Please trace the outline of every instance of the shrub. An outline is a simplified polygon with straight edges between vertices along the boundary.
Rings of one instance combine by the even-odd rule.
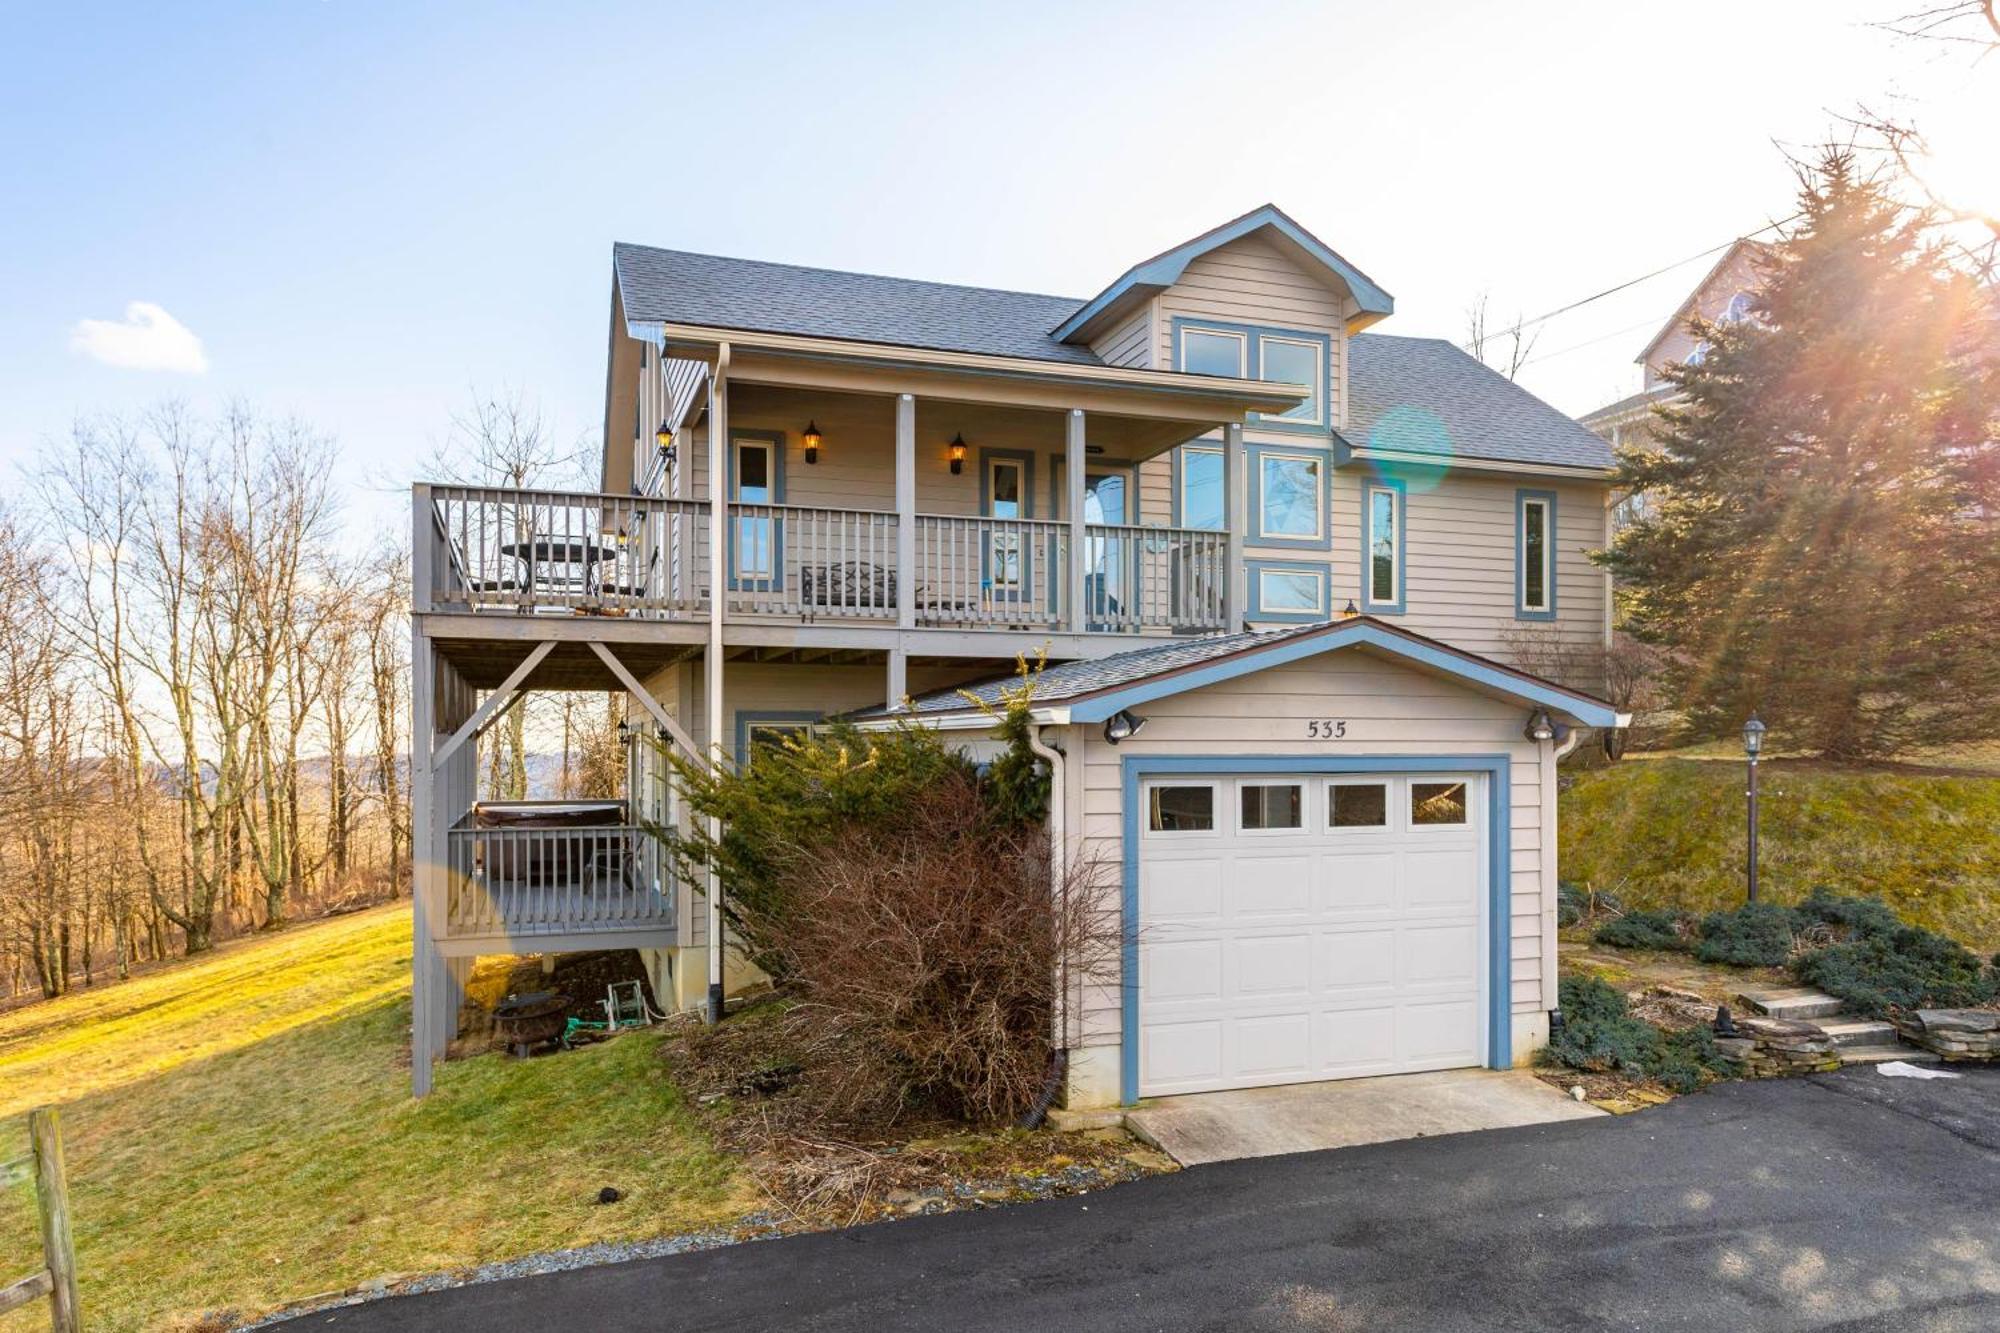
[[[1677,1092],[1692,1091],[1728,1068],[1706,1028],[1664,1030],[1630,1015],[1624,997],[1607,983],[1593,977],[1571,977],[1561,981],[1558,995],[1565,1023],[1541,1054],[1542,1062],[1590,1072],[1615,1072],[1658,1079]]]
[[[1870,896],[1841,896],[1824,886],[1814,888],[1811,894],[1796,910],[1801,917],[1840,929],[1848,937],[1890,933],[1903,927],[1905,923],[1881,899]]]
[[[1564,927],[1579,925],[1603,913],[1617,913],[1623,910],[1621,902],[1612,894],[1568,881],[1561,881],[1558,886],[1558,925]]]
[[[1793,952],[1796,932],[1803,922],[1793,909],[1773,903],[1757,902],[1726,912],[1710,913],[1700,923],[1700,937],[1694,951],[1700,961],[1740,966],[1785,966]]]
[[[986,1120],[1017,1113],[1033,1099],[1050,1067],[1052,1027],[1064,969],[1074,985],[1110,981],[1120,939],[1117,918],[1094,893],[1089,867],[1077,867],[1053,892],[1048,837],[1040,825],[996,822],[972,775],[948,771],[916,799],[881,820],[849,822],[811,840],[777,844],[770,851],[780,912],[743,904],[746,925],[776,958],[802,1011],[854,1038],[881,1059],[880,1070],[859,1071],[855,1096],[881,1089],[963,1119]]]
[[[1851,1008],[1872,1017],[1884,1017],[1893,1009],[1972,1006],[1987,1003],[2000,993],[2000,972],[1983,969],[1979,958],[1952,940],[1917,927],[1899,926],[1892,930],[1867,934],[1801,956],[1792,967],[1797,978],[1845,1001]]]
[[[1621,948],[1686,951],[1692,947],[1687,928],[1688,918],[1678,913],[1635,911],[1610,919],[1597,929],[1593,938],[1598,943]]]

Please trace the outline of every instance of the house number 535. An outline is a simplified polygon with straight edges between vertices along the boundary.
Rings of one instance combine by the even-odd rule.
[[[1308,737],[1314,739],[1334,739],[1345,738],[1348,723],[1344,720],[1332,720],[1314,719],[1307,722]]]

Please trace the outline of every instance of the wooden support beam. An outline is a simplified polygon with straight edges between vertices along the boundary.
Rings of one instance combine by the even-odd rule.
[[[906,630],[916,626],[916,500],[915,401],[913,394],[903,393],[896,398],[894,436],[895,467],[894,476],[897,517],[897,586],[898,626]]]
[[[1071,409],[1066,418],[1065,465],[1065,508],[1068,520],[1067,563],[1061,567],[1065,581],[1063,595],[1067,601],[1067,626],[1071,633],[1083,633],[1085,629],[1086,546],[1085,499],[1087,492],[1086,418],[1082,409]]]
[[[32,1152],[35,1162],[39,1219],[45,1266],[50,1280],[51,1326],[54,1333],[81,1333],[82,1322],[59,1118],[56,1108],[46,1107],[30,1111],[29,1122]]]
[[[53,1288],[53,1277],[46,1268],[0,1287],[0,1315],[51,1294]]]
[[[434,752],[430,764],[433,772],[464,744],[480,735],[512,705],[521,685],[555,647],[555,640],[545,640],[538,644],[457,730]],[[593,642],[592,646],[602,651],[602,646]]]
[[[591,647],[605,665],[663,728],[684,753],[693,759],[699,753],[679,723],[603,643],[592,642]]]
[[[1248,608],[1247,572],[1243,556],[1244,536],[1247,526],[1246,480],[1242,424],[1233,422],[1224,427],[1223,471],[1225,522],[1227,529],[1227,554],[1224,599],[1225,632],[1236,633],[1244,628],[1243,620]]]

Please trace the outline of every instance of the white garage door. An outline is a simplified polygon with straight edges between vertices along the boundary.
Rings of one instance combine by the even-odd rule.
[[[1139,820],[1140,1094],[1157,1095],[1482,1064],[1484,885],[1481,775],[1385,775],[1162,778],[1143,784]]]

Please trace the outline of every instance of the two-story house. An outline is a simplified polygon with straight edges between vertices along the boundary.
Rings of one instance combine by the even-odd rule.
[[[1135,265],[1087,300],[1027,294],[618,245],[613,270],[601,493],[584,495],[423,484],[415,493],[417,1088],[425,1088],[473,955],[626,946],[647,951],[663,1003],[718,1006],[730,967],[715,883],[673,884],[638,826],[683,819],[650,745],[636,743],[621,809],[474,809],[473,739],[524,689],[624,690],[636,725],[715,763],[749,763],[760,737],[839,714],[920,720],[977,739],[984,720],[958,690],[1009,674],[1017,653],[1050,655],[1035,706],[1058,786],[1051,822],[1061,855],[1107,866],[1128,930],[1122,978],[1078,992],[1063,1019],[1072,1101],[1512,1061],[1543,1041],[1555,999],[1555,765],[1584,728],[1620,725],[1593,668],[1558,682],[1522,669],[1553,641],[1584,662],[1608,643],[1609,587],[1588,553],[1604,544],[1610,451],[1603,441],[1447,343],[1367,332],[1394,309],[1383,286],[1276,208],[1265,206]]]

